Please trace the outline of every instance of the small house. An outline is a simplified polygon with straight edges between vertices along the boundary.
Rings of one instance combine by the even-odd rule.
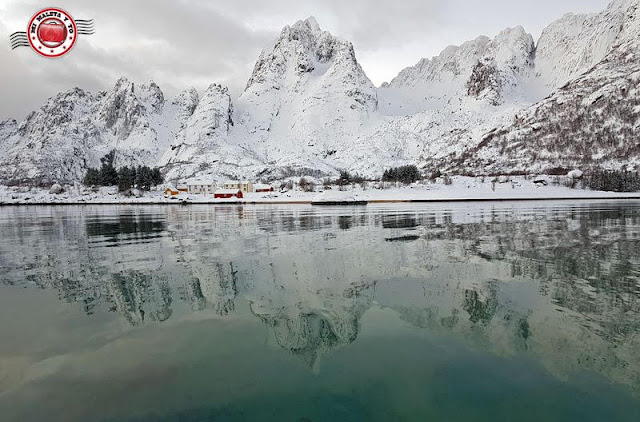
[[[214,194],[214,198],[228,199],[231,198],[243,198],[243,194],[242,190],[238,189],[218,189]]]
[[[176,189],[181,193],[188,193],[188,186],[186,185],[178,185]]]
[[[170,197],[179,195],[180,192],[176,189],[172,187],[167,187],[164,192],[164,196],[166,197]]]
[[[209,181],[197,180],[194,181],[190,181],[187,183],[188,193],[193,194],[204,194],[206,195],[215,193],[216,187],[216,183]]]
[[[254,188],[252,182],[248,181],[228,181],[223,184],[223,188],[226,189],[238,189],[245,193],[252,192],[254,191]]]
[[[253,191],[256,192],[273,192],[274,190],[273,186],[265,184],[257,184],[253,185]]]

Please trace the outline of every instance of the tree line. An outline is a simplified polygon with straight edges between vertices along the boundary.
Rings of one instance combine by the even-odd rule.
[[[589,189],[601,191],[624,192],[636,192],[640,191],[640,174],[637,172],[609,170],[595,170],[588,173],[584,178],[584,186]]]
[[[410,184],[415,182],[421,179],[422,177],[421,173],[415,165],[407,165],[385,170],[381,179],[386,182],[400,182],[406,184]]]
[[[114,165],[115,157],[115,150],[112,150],[100,159],[101,165],[100,169],[92,168],[87,169],[83,182],[87,186],[118,186],[119,191],[123,192],[135,188],[148,191],[154,186],[162,184],[164,180],[159,168],[151,168],[147,166],[124,166],[117,169]]]

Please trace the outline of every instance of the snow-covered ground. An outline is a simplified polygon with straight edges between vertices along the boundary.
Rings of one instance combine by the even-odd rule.
[[[65,193],[53,194],[44,189],[0,186],[0,204],[72,204],[169,203],[274,203],[362,202],[456,201],[463,200],[512,200],[581,199],[634,198],[640,199],[640,193],[624,193],[593,191],[579,188],[573,189],[560,185],[556,185],[552,177],[547,178],[548,186],[536,185],[533,181],[518,177],[508,178],[503,176],[499,182],[493,182],[488,178],[454,177],[450,185],[444,184],[442,180],[435,182],[421,182],[408,186],[396,186],[387,183],[383,188],[382,183],[370,182],[365,185],[346,186],[341,190],[335,186],[330,189],[317,188],[315,192],[304,192],[296,189],[286,192],[258,193],[247,193],[243,199],[215,199],[210,195],[182,194],[172,198],[165,198],[163,191],[159,190],[145,193],[142,197],[127,196],[117,193],[116,188],[102,188],[96,192],[78,185],[65,187]]]

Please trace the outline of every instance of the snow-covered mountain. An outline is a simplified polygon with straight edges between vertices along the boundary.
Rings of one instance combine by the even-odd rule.
[[[640,55],[638,51],[640,36],[640,8],[637,0],[620,0],[612,3],[604,13],[585,17],[566,16],[550,26],[542,36],[539,48],[547,48],[545,55],[554,48],[562,54],[555,59],[544,59],[536,63],[547,82],[562,86],[545,99],[517,113],[509,124],[496,127],[482,136],[477,144],[460,157],[445,157],[439,162],[450,168],[495,172],[524,171],[538,172],[556,166],[568,168],[579,166],[584,168],[597,167],[637,170],[640,162],[640,146],[638,139],[640,132]],[[556,36],[563,31],[568,34],[574,33],[576,20],[584,22],[581,26],[581,40],[594,48],[562,50],[560,40],[555,47],[545,47],[551,34],[558,40],[563,38]],[[579,44],[576,39],[566,36],[567,42]],[[564,62],[558,58],[573,55],[571,60]],[[598,48],[592,43],[601,43]],[[584,30],[587,25],[591,31]]]
[[[261,53],[244,92],[237,101],[237,117],[238,125],[233,133],[238,143],[257,153],[269,165],[317,168],[330,171],[331,156],[345,147],[345,142],[355,137],[373,116],[377,108],[377,94],[376,89],[357,62],[352,44],[321,30],[315,19],[309,18],[284,28],[275,43]]]
[[[81,179],[88,166],[99,166],[99,159],[112,149],[117,149],[116,164],[121,165],[156,163],[169,147],[171,141],[193,111],[197,99],[190,95],[181,94],[172,102],[166,101],[161,90],[154,82],[138,86],[124,78],[120,78],[112,90],[95,94],[76,88],[52,97],[38,110],[30,114],[19,125],[12,121],[3,122],[0,126],[1,144],[5,153],[0,161],[0,178],[11,181],[27,180],[31,181],[46,180],[72,181]]]
[[[375,125],[370,125],[370,130],[361,132],[352,147],[343,149],[337,155],[348,168],[369,175],[380,174],[380,168],[410,163],[424,163],[437,157],[454,157],[475,144],[475,139],[497,125],[506,124],[517,111],[535,101],[540,95],[533,72],[535,49],[532,36],[526,33],[522,27],[504,30],[493,39],[483,36],[459,46],[449,46],[438,56],[431,59],[423,59],[416,65],[404,70],[388,84],[384,84],[379,90],[379,115]]]
[[[537,43],[522,27],[508,28],[492,38],[481,36],[460,46],[449,46],[440,54],[401,71],[391,82],[376,89],[359,64],[352,44],[321,29],[313,17],[287,26],[260,55],[243,93],[233,100],[225,87],[213,83],[200,99],[193,88],[168,101],[155,82],[139,86],[123,78],[109,91],[92,94],[77,88],[55,96],[20,123],[10,120],[0,122],[0,145],[5,153],[0,159],[0,181],[77,180],[109,150],[116,148],[117,165],[139,163],[162,166],[171,181],[195,177],[273,179],[290,174],[332,174],[341,168],[376,177],[387,167],[415,162],[424,168],[445,168],[452,172],[542,171],[554,165],[619,167],[639,163],[635,152],[638,127],[639,0],[614,0],[602,14],[566,15],[545,29]]]

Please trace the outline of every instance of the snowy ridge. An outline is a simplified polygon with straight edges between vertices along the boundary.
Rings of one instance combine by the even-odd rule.
[[[169,180],[176,181],[202,176],[217,180],[236,178],[273,180],[292,174],[332,175],[342,168],[369,176],[380,176],[386,167],[415,163],[424,169],[441,168],[453,173],[480,172],[541,171],[555,165],[635,168],[640,159],[634,148],[638,133],[638,52],[640,33],[639,0],[614,0],[602,14],[566,15],[546,28],[537,44],[522,27],[508,28],[492,38],[482,36],[458,46],[451,46],[432,59],[423,59],[380,88],[374,87],[357,61],[353,44],[322,30],[313,17],[285,27],[274,41],[260,54],[244,92],[233,100],[225,87],[213,83],[200,99],[194,88],[168,101],[156,83],[137,85],[122,77],[110,91],[92,94],[77,88],[54,96],[22,122],[0,121],[0,145],[6,153],[0,159],[0,182],[72,181],[81,179],[87,167],[98,165],[100,156],[116,148],[116,165],[142,164],[162,166]]]
[[[381,90],[384,99],[393,98],[389,101],[381,101],[383,107],[391,114],[405,114],[425,109],[432,105],[439,107],[453,99],[458,99],[467,95],[483,99],[488,99],[495,104],[503,102],[503,96],[522,96],[523,80],[531,77],[535,47],[532,36],[521,27],[504,30],[493,39],[482,36],[458,46],[449,46],[438,56],[431,59],[422,59],[415,66],[405,69]],[[413,109],[406,110],[407,97],[413,102]],[[394,104],[394,98],[398,104]]]

